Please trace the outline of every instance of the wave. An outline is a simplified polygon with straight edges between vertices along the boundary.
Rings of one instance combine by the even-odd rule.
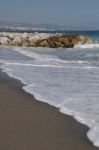
[[[99,48],[99,43],[91,44],[85,43],[87,44],[79,44],[74,46],[74,48],[86,49],[87,48]]]
[[[23,88],[25,91],[33,95],[34,95],[37,100],[45,102],[58,108],[59,108],[60,112],[66,114],[73,116],[76,120],[88,126],[90,129],[87,134],[88,138],[92,141],[95,146],[99,146],[99,132],[98,127],[99,125],[96,125],[96,123],[94,120],[90,119],[89,120],[90,116],[85,115],[76,110],[72,110],[73,107],[67,108],[68,104],[70,101],[69,99],[64,96],[69,95],[68,94],[67,92],[66,95],[64,95],[64,88],[70,86],[71,89],[71,87],[73,83],[72,84],[67,81],[66,84],[67,84],[66,87],[63,86],[65,86],[65,82],[63,78],[63,81],[59,78],[58,77],[59,82],[62,82],[61,84],[49,78],[48,73],[46,77],[46,71],[43,71],[42,68],[40,69],[41,66],[38,66],[39,67],[38,70],[36,65],[35,67],[36,68],[32,70],[31,74],[27,74],[27,76],[26,77],[26,72],[30,72],[31,68],[30,70],[27,69],[27,65],[13,64],[8,63],[10,64],[8,65],[2,65],[2,69],[11,77],[19,79],[25,85]],[[52,68],[53,67],[49,68],[53,71],[56,71],[52,69]],[[24,71],[22,73],[22,71],[20,72],[23,68]],[[36,74],[33,75],[33,72],[36,72]],[[76,104],[76,102],[74,98],[72,102],[75,101]],[[63,99],[64,100],[60,101],[62,97]],[[38,73],[40,73],[41,74],[40,77]],[[79,108],[78,101],[77,103],[77,104]],[[29,67],[34,67],[30,65]],[[43,73],[43,74],[41,73],[41,69],[42,71]],[[72,106],[74,105],[71,102]],[[25,71],[25,67],[26,65],[26,69]],[[70,66],[68,69],[70,70]],[[76,86],[75,84],[75,88],[76,90]],[[66,102],[66,106],[64,105]],[[37,72],[36,70],[37,70],[39,71]],[[35,83],[33,81],[34,79]],[[82,107],[83,108],[86,106]],[[17,65],[17,69],[16,67]],[[57,71],[59,70],[55,70]],[[25,73],[25,77],[24,75]],[[46,82],[47,80],[47,84]],[[70,83],[71,85],[69,85]],[[56,88],[57,86],[57,90]],[[48,67],[47,68],[48,70]],[[58,74],[59,76],[59,73]],[[53,77],[54,79],[54,76]],[[63,91],[60,91],[61,90]],[[85,103],[86,105],[86,102]],[[97,106],[97,103],[96,104]]]
[[[69,108],[64,107],[64,104],[63,107],[60,108],[59,111],[64,114],[69,114],[67,115],[73,116],[74,120],[75,119],[82,124],[87,125],[89,129],[87,133],[87,136],[90,141],[92,141],[93,145],[97,147],[99,147],[99,122],[96,122],[94,119],[90,118],[90,116],[86,114],[82,113],[81,113],[78,111],[74,111],[71,109],[67,109]],[[66,104],[68,104],[67,102]]]
[[[4,53],[1,54],[2,58],[0,58],[0,62],[2,63],[1,67],[3,70],[3,72],[5,72],[11,77],[18,79],[24,84],[23,89],[27,92],[33,95],[38,100],[45,102],[58,108],[61,112],[72,116],[77,120],[82,123],[88,126],[90,129],[87,134],[88,138],[92,141],[94,145],[99,147],[99,127],[98,129],[99,123],[99,90],[98,92],[99,86],[99,68],[96,66],[92,66],[89,61],[81,60],[73,60],[71,59],[67,61],[67,59],[64,60],[60,59],[57,55],[53,55],[57,53],[57,52],[51,49],[46,49],[48,53],[45,53],[45,50],[36,48],[31,49],[25,48],[14,48],[14,50],[10,48],[10,49],[3,54]],[[68,54],[63,51],[60,52],[64,55]],[[27,60],[23,57],[28,56]],[[78,50],[77,52],[75,51],[76,55],[78,54]],[[19,53],[17,56],[15,52]],[[22,56],[19,58],[20,53]],[[11,51],[11,53],[8,52]],[[12,59],[15,58],[15,60]]]
[[[54,59],[55,60],[56,59],[57,61],[57,57],[50,55],[52,56],[45,54],[43,54],[43,55],[39,53],[39,54],[38,56],[37,49],[41,51],[42,51],[45,49],[41,47],[35,48],[28,48],[28,51],[27,48],[22,48],[24,47],[20,48],[17,47],[12,50],[16,51],[19,52],[19,53],[32,58],[40,60],[53,60]],[[46,48],[46,52],[48,50],[52,51],[50,50],[54,50],[50,48]]]

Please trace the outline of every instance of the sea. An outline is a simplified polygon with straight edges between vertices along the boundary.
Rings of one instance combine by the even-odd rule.
[[[35,47],[31,48],[25,47],[14,47],[0,46],[0,67],[2,71],[7,73],[9,76],[19,80],[24,84],[23,89],[27,92],[33,95],[38,100],[49,104],[58,108],[60,112],[69,115],[73,116],[76,120],[83,124],[88,125],[89,129],[87,133],[87,137],[92,141],[95,146],[99,147],[99,46],[98,42],[95,44],[88,44],[78,45],[73,48],[43,48],[39,47],[35,48]],[[81,34],[90,36],[94,41],[99,41],[99,31],[68,31],[68,33],[73,34]]]

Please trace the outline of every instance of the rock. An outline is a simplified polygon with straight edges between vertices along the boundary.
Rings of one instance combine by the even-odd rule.
[[[33,43],[31,42],[37,42],[35,41],[40,40],[39,37],[31,36],[27,39],[29,39],[29,42]]]
[[[11,42],[10,38],[6,37],[0,37],[0,44],[3,44],[1,45],[5,44],[9,44]]]
[[[71,48],[80,43],[85,43],[92,44],[93,42],[89,37],[82,35],[76,35],[60,34],[54,34],[38,33],[0,33],[0,44],[2,45],[6,44],[16,46],[32,46],[32,47],[36,46],[56,48],[60,47],[67,48]]]
[[[16,36],[16,38],[15,36],[11,42],[11,45],[18,45],[18,46],[22,45],[22,40],[20,36]]]
[[[89,43],[93,43],[93,42],[90,38],[86,36],[76,35],[59,35],[57,36],[52,36],[44,40],[40,41],[39,42],[40,46],[49,47],[55,48],[59,47],[63,47],[70,48],[74,47],[74,45],[78,44],[80,42],[87,43],[91,44]]]
[[[49,47],[49,45],[46,39],[41,41],[38,43],[37,41],[36,45],[40,45],[42,47]]]
[[[28,41],[28,36],[15,36],[11,42],[11,45],[26,46],[28,46],[29,40]]]

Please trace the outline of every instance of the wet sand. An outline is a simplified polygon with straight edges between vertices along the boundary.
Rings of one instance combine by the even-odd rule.
[[[87,139],[86,134],[86,133],[88,129],[86,126],[82,125],[75,121],[72,117],[62,114],[54,107],[48,105],[48,104],[40,102],[35,100],[34,97],[29,94],[25,93],[22,89],[22,84],[18,81],[8,77],[5,73],[0,73],[0,150],[99,150],[99,148],[94,147],[91,142]]]

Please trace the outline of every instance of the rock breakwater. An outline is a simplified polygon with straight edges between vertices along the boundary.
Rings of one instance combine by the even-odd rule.
[[[6,45],[19,46],[36,47],[45,47],[56,48],[60,47],[65,48],[71,48],[80,43],[85,43],[92,44],[93,42],[89,37],[82,35],[76,35],[60,34],[55,34],[39,33],[7,33],[3,32],[5,33],[0,33],[0,45]]]

